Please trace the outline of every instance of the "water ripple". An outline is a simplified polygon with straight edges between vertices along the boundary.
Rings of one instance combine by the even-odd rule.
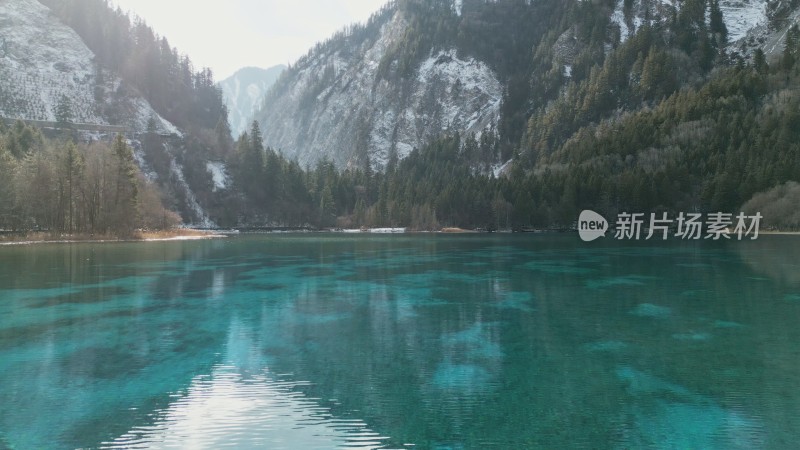
[[[280,449],[287,448],[322,449],[341,448],[365,450],[383,448],[388,438],[370,429],[364,420],[334,417],[329,409],[320,405],[317,400],[295,390],[310,383],[275,380],[268,374],[244,377],[235,367],[219,366],[210,375],[196,377],[185,395],[181,395],[166,409],[152,414],[154,424],[138,426],[113,441],[103,443],[100,448],[111,449],[145,448],[149,449],[176,448],[206,449],[230,446],[237,448],[261,448]]]

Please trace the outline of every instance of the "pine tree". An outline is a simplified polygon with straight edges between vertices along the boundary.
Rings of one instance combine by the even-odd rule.
[[[16,223],[14,211],[15,201],[13,181],[16,175],[17,160],[0,144],[0,228],[15,228]]]
[[[768,72],[769,68],[764,52],[761,48],[757,48],[754,54],[754,67],[757,72],[761,74],[764,74]]]
[[[57,124],[61,128],[68,128],[73,121],[73,115],[71,103],[70,99],[65,95],[62,94],[56,107],[55,115]]]
[[[710,22],[709,26],[711,33],[716,36],[718,48],[722,49],[727,45],[728,33],[727,27],[724,21],[724,17],[719,4],[719,0],[711,0],[709,7],[710,8],[709,17]]]
[[[263,141],[263,136],[260,130],[260,127],[257,121],[254,120],[251,125],[250,140],[253,150],[262,154],[264,150]]]
[[[262,135],[258,124],[255,120],[251,126],[250,134],[245,134],[240,138],[237,149],[239,156],[240,165],[239,169],[242,189],[247,196],[254,202],[260,210],[264,207],[266,196],[262,184],[265,161],[265,153],[262,140]]]
[[[334,214],[335,208],[335,202],[333,196],[333,192],[330,185],[326,184],[320,193],[319,214],[319,222],[320,226],[328,226],[332,224],[332,217],[336,215]]]
[[[217,156],[223,156],[229,153],[232,147],[231,132],[228,121],[224,117],[220,117],[214,130],[216,138],[216,146]],[[227,107],[226,109],[225,117],[227,117]]]
[[[127,233],[133,230],[136,226],[138,215],[138,182],[137,177],[138,169],[134,159],[133,150],[127,144],[122,134],[117,136],[112,146],[112,151],[116,158],[117,168],[117,172],[116,185],[114,197],[114,215],[115,219],[114,228],[116,232]]]
[[[78,186],[83,177],[84,161],[83,155],[78,151],[77,147],[73,142],[68,142],[63,162],[64,178],[66,186],[65,199],[67,212],[66,225],[63,229],[71,233],[76,230],[75,206],[81,202],[78,196]]]

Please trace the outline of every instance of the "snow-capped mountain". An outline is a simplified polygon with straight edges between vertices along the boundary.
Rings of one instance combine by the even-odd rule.
[[[71,115],[71,122],[80,123],[122,125],[134,130],[144,131],[150,118],[154,118],[159,131],[178,134],[178,130],[154,111],[148,102],[117,77],[100,68],[95,62],[95,57],[76,32],[58,20],[48,8],[35,0],[1,0],[0,5],[0,117],[12,119],[26,119],[46,121],[57,121],[57,108],[65,103]]]
[[[266,69],[251,67],[242,68],[233,75],[218,83],[222,90],[225,103],[228,109],[229,124],[233,137],[237,137],[248,128],[256,111],[260,106],[265,95],[286,68],[286,66],[280,65]]]
[[[470,57],[461,56],[455,48],[432,49],[427,58],[417,64],[413,74],[400,82],[381,77],[379,68],[389,52],[400,45],[409,31],[408,13],[396,7],[385,12],[376,34],[360,42],[319,47],[289,69],[265,99],[263,109],[255,115],[262,127],[265,142],[305,166],[326,157],[342,168],[364,163],[365,155],[374,169],[383,169],[393,151],[401,158],[447,130],[478,134],[499,119],[503,88],[497,74],[485,63]]]

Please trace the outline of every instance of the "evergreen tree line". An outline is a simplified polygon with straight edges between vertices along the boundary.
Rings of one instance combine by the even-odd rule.
[[[88,233],[92,234],[126,236],[138,229],[168,229],[180,223],[180,217],[164,208],[157,188],[145,181],[136,165],[131,148],[120,135],[111,144],[99,142],[89,144],[77,144],[68,137],[60,139],[47,139],[35,128],[18,122],[9,128],[0,124],[0,229],[19,231],[38,230],[61,233]]]
[[[500,193],[498,181],[470,165],[465,152],[478,152],[493,144],[490,139],[476,140],[471,136],[464,145],[457,134],[435,141],[421,150],[415,150],[403,161],[391,160],[385,173],[358,168],[339,172],[332,162],[323,160],[312,168],[301,168],[297,163],[286,159],[272,149],[263,147],[258,122],[253,122],[250,132],[242,135],[228,163],[235,184],[234,189],[242,194],[233,205],[237,212],[226,225],[246,224],[253,225],[287,226],[342,227],[347,228],[400,226],[429,231],[444,226],[476,226],[494,229],[511,226],[511,206]]]
[[[608,121],[582,128],[552,155],[540,160],[537,171],[546,173],[542,177],[531,173],[526,176],[532,192],[551,191],[562,194],[558,202],[569,210],[592,206],[614,212],[627,208],[639,211],[673,210],[696,211],[734,211],[753,196],[780,184],[800,178],[800,114],[800,97],[795,90],[800,83],[797,66],[771,68],[740,65],[721,72],[701,88],[680,90],[654,107],[627,114],[615,121]]]

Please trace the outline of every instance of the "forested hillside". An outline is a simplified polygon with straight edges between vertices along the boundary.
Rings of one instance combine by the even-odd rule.
[[[432,50],[454,46],[461,52],[488,62],[506,83],[499,124],[473,137],[446,130],[442,138],[413,151],[400,162],[395,153],[382,172],[356,166],[339,173],[325,159],[305,176],[307,217],[312,223],[350,225],[401,225],[428,229],[444,225],[493,228],[570,226],[583,208],[592,208],[610,216],[622,211],[735,211],[756,194],[800,178],[800,151],[798,147],[798,28],[789,28],[780,45],[786,49],[770,59],[757,46],[748,57],[744,40],[731,47],[720,1],[688,0],[676,7],[646,2],[623,2],[627,22],[634,23],[634,14],[645,11],[625,37],[609,17],[617,2],[579,2],[465,1],[458,12],[447,7],[451,2],[421,1],[397,2],[396,7],[405,10],[410,30],[377,68],[382,77],[401,83]],[[251,200],[267,194],[276,202],[284,193],[248,182],[248,174],[239,173],[236,179],[249,186],[244,195]],[[320,45],[308,58],[367,33],[382,16],[378,15],[367,27]],[[794,5],[770,3],[767,10],[771,18],[788,16]],[[775,216],[767,219],[777,226],[799,227]],[[503,171],[494,170],[507,159],[514,159]],[[294,195],[289,204],[301,204]]]
[[[96,67],[94,97],[100,110],[99,115],[114,124],[118,116],[114,99],[141,95],[158,115],[170,122],[171,129],[160,128],[155,117],[143,117],[141,126],[135,128],[131,143],[138,164],[150,182],[157,186],[167,206],[181,214],[183,222],[206,227],[214,226],[216,218],[227,215],[221,208],[229,193],[216,188],[211,166],[216,168],[232,149],[232,141],[221,90],[216,84],[211,69],[195,68],[190,58],[171,46],[166,38],[159,35],[140,18],[130,16],[106,0],[41,0],[60,20],[74,30],[94,55]],[[118,77],[119,82],[108,87],[105,78]]]

